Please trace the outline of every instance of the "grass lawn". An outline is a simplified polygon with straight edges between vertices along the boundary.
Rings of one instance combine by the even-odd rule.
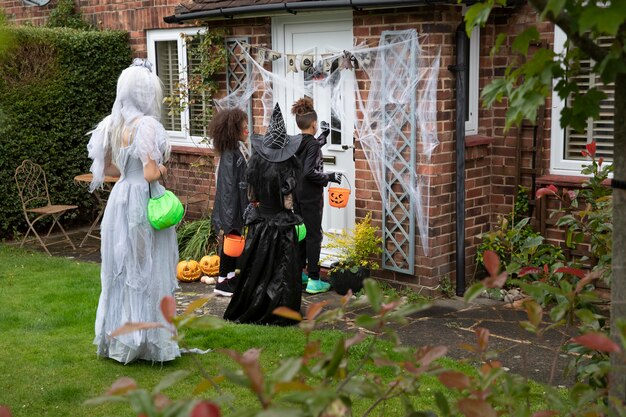
[[[168,389],[165,393],[173,399],[191,398],[191,393],[200,380],[199,372],[194,371],[193,358],[187,355],[169,364],[134,363],[125,366],[111,360],[98,359],[93,342],[96,307],[100,289],[98,264],[83,263],[68,259],[49,257],[43,254],[23,251],[0,244],[0,405],[7,405],[16,417],[55,416],[64,417],[135,416],[127,404],[108,404],[96,406],[83,406],[84,401],[104,393],[114,380],[122,376],[133,377],[141,387],[152,389],[166,374],[176,370],[192,370],[191,376]],[[281,328],[231,324],[220,330],[190,333],[187,338],[189,345],[203,349],[231,348],[241,352],[254,347],[263,348],[262,363],[265,369],[273,369],[280,359],[302,352],[304,338],[298,328]],[[225,383],[222,389],[235,399],[236,408],[257,407],[255,400],[249,392],[240,387]],[[214,352],[197,357],[211,374],[217,375],[222,366],[236,365],[223,354]],[[315,334],[322,342],[322,346],[329,349],[340,334],[335,331],[320,331]],[[434,392],[443,388],[438,381],[430,377],[424,380],[424,392]],[[415,399],[426,408],[435,408],[432,394]],[[401,415],[399,403],[396,410],[386,409],[385,416]],[[445,358],[445,365],[453,367],[463,366]],[[207,397],[215,397],[215,392],[209,390]]]

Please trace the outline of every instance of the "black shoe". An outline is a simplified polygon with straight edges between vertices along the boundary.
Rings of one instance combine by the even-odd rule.
[[[234,278],[226,279],[220,283],[218,282],[215,286],[214,293],[221,296],[230,297],[232,296],[236,288],[237,284],[237,277],[232,277]]]

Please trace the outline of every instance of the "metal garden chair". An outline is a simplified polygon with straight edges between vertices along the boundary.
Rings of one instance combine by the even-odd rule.
[[[22,247],[31,231],[33,233],[48,255],[51,255],[47,247],[50,245],[63,242],[62,240],[46,243],[54,226],[57,225],[74,250],[76,249],[73,243],[59,222],[59,218],[68,211],[79,207],[75,205],[53,205],[50,200],[45,173],[41,166],[29,160],[24,160],[20,166],[18,166],[15,172],[15,179],[25,218],[29,226],[29,230],[25,235],[21,243],[20,247]],[[52,224],[47,234],[44,239],[41,238],[34,227],[37,222],[49,216],[52,216]]]

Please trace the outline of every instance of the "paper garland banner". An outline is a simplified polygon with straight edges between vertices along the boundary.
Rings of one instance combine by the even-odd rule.
[[[342,55],[338,56],[332,53],[324,53],[320,54],[320,59],[316,61],[316,56],[313,54],[284,54],[287,59],[287,73],[291,72],[296,73],[300,71],[305,72],[315,73],[315,78],[322,77],[331,72],[334,63],[338,62],[338,68],[351,70],[358,66],[357,60],[350,51],[343,51]],[[239,41],[240,47],[245,51],[247,55],[251,55],[252,50],[256,51],[251,59],[262,65],[267,61],[275,61],[283,57],[283,53],[261,46],[252,46],[245,41]],[[372,59],[369,53],[363,57],[363,64],[368,65]],[[236,54],[239,56],[245,54]]]
[[[292,72],[297,73],[298,71],[296,65],[296,54],[287,54],[287,73]]]
[[[300,69],[303,71],[307,71],[313,64],[313,56],[311,55],[303,55],[300,62]]]

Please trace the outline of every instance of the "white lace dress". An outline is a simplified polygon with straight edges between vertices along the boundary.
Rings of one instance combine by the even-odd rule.
[[[143,117],[137,126],[131,145],[121,150],[115,161],[122,175],[111,191],[101,225],[101,281],[102,289],[97,310],[94,342],[97,346],[97,354],[102,357],[109,357],[125,364],[138,359],[159,362],[172,360],[180,355],[179,347],[167,329],[147,329],[110,338],[110,333],[128,322],[159,322],[168,327],[160,311],[160,301],[164,296],[173,295],[177,285],[175,274],[178,257],[178,248],[174,227],[159,231],[152,228],[147,220],[148,184],[143,175],[143,167],[149,157],[158,163],[162,161],[167,144],[167,135],[161,124],[151,117]],[[156,181],[150,184],[153,197],[164,193],[164,188]],[[91,142],[99,140],[93,134]],[[90,157],[93,151],[90,141]]]

